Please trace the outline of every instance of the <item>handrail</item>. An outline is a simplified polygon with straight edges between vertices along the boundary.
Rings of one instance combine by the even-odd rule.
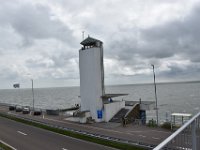
[[[132,108],[125,114],[125,117],[129,116],[127,115],[140,103],[135,103],[137,104],[134,104]]]
[[[200,112],[198,113],[187,122],[175,132],[162,142],[156,147],[152,150],[159,150],[165,146],[173,139],[186,128],[194,121],[196,120],[194,119],[196,119],[200,116]]]

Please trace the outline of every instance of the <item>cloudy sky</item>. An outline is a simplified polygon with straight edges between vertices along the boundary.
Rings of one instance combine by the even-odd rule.
[[[0,13],[0,88],[12,88],[12,84],[16,82],[20,82],[22,87],[30,87],[30,78],[34,78],[35,87],[79,86],[79,64],[78,51],[81,47],[80,43],[82,39],[82,31],[85,31],[85,37],[89,35],[104,42],[104,53],[105,81],[107,85],[112,84],[121,84],[148,83],[153,82],[151,64],[154,64],[158,82],[196,80],[200,80],[200,0],[130,0],[126,1],[120,0],[101,0],[97,1],[91,0],[80,0],[78,1],[66,0],[1,0]]]

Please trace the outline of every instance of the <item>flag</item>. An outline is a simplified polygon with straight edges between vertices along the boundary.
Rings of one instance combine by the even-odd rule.
[[[12,85],[14,86],[12,87],[16,88],[20,88],[20,84],[18,83],[16,83]]]

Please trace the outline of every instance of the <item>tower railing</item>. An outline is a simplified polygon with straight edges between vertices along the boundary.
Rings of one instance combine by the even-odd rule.
[[[156,147],[152,150],[200,150],[200,112],[199,112],[181,127],[170,136],[161,143]]]

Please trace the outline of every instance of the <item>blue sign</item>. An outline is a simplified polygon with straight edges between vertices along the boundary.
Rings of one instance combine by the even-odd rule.
[[[97,115],[98,119],[102,119],[103,115],[103,114],[102,110],[97,110]]]

